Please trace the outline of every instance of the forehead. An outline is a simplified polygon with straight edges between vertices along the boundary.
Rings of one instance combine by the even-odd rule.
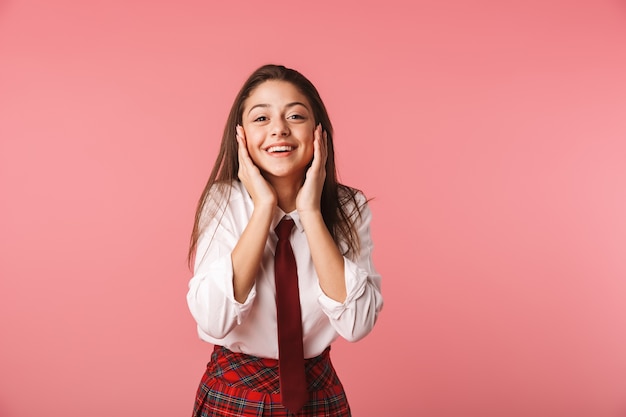
[[[296,102],[300,102],[306,105],[309,109],[311,108],[310,103],[306,96],[293,84],[287,81],[269,80],[258,85],[244,102],[244,109],[260,104],[266,104],[279,107],[285,104]]]

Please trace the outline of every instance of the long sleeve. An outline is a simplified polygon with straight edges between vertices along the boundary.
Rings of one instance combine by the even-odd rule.
[[[236,220],[233,211],[236,204],[228,204],[216,210],[216,204],[215,200],[209,200],[206,212],[216,212],[212,216],[202,219],[203,230],[198,242],[193,276],[189,283],[189,290],[187,296],[187,302],[191,313],[198,325],[198,330],[201,337],[205,334],[215,339],[222,339],[236,326],[242,323],[248,314],[256,297],[256,284],[243,304],[238,302],[234,299],[233,281],[233,272],[231,254],[241,233],[236,229],[240,226]],[[231,199],[237,199],[238,195],[231,195]]]
[[[371,211],[365,202],[361,208],[361,215],[357,222],[357,228],[360,241],[360,253],[353,261],[344,256],[345,279],[347,292],[347,296],[344,302],[340,303],[328,297],[322,292],[318,299],[323,311],[329,318],[331,324],[340,336],[351,342],[357,341],[366,336],[372,329],[383,306],[383,301],[381,291],[381,277],[375,269],[372,258],[373,244],[370,233]],[[359,194],[359,199],[364,201],[364,197]]]

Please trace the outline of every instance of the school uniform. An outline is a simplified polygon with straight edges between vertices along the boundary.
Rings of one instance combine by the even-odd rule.
[[[361,217],[355,222],[361,246],[360,253],[352,258],[344,257],[345,280],[347,296],[343,304],[326,296],[320,287],[304,231],[297,212],[286,213],[276,207],[256,280],[246,300],[240,304],[234,297],[231,253],[252,215],[254,204],[242,183],[235,180],[229,187],[230,193],[228,200],[219,207],[218,186],[214,187],[215,192],[208,197],[200,224],[202,232],[198,242],[193,277],[190,281],[187,299],[190,311],[197,323],[200,339],[216,345],[197,394],[194,416],[349,416],[350,412],[343,388],[330,361],[329,352],[331,343],[340,336],[349,341],[359,340],[371,331],[382,308],[381,279],[372,262],[372,243],[370,233],[371,213],[362,194],[357,194],[357,201],[361,208]],[[274,228],[287,215],[295,224],[290,239],[296,261],[302,318],[303,344],[309,400],[297,414],[290,413],[281,403],[278,381],[278,358],[277,319],[275,295],[274,256],[277,240]],[[340,244],[340,251],[345,252],[345,246]]]

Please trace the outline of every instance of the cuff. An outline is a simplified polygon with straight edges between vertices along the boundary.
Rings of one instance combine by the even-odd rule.
[[[233,269],[231,256],[225,256],[214,264],[214,268],[220,272],[215,274],[216,279],[216,286],[224,295],[230,304],[233,312],[237,319],[237,324],[240,325],[243,319],[251,309],[253,302],[256,297],[256,281],[243,304],[236,300],[234,296],[233,275]]]
[[[353,262],[344,257],[344,273],[347,295],[345,301],[341,303],[327,296],[320,287],[320,295],[318,299],[323,311],[333,320],[339,319],[344,311],[348,308],[364,293],[367,281],[368,272],[360,268]]]

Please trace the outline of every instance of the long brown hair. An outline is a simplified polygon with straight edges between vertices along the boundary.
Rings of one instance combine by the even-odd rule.
[[[234,100],[224,130],[218,155],[206,185],[198,202],[188,256],[190,267],[193,261],[199,237],[202,232],[201,223],[206,202],[214,186],[220,184],[229,184],[238,179],[238,146],[236,140],[236,126],[242,123],[242,114],[245,101],[260,84],[270,80],[286,81],[292,84],[308,99],[312,109],[316,125],[321,123],[323,130],[327,132],[327,147],[326,176],[321,197],[321,210],[326,226],[337,244],[343,242],[347,249],[345,255],[358,255],[360,244],[355,226],[355,222],[360,214],[360,208],[355,197],[358,190],[338,183],[334,156],[333,135],[333,128],[325,106],[317,90],[311,82],[298,71],[279,65],[264,65],[253,72],[244,84]],[[219,207],[229,199],[229,192],[221,193],[221,199],[215,207]],[[215,216],[217,212],[211,212],[208,216]]]

